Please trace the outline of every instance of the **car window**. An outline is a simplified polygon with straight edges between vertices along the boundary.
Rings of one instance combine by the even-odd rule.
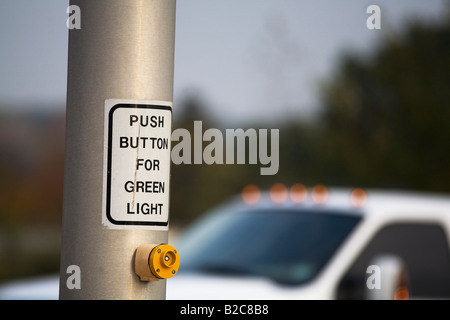
[[[363,299],[366,283],[368,267],[376,256],[388,254],[393,254],[402,259],[406,266],[409,279],[409,293],[411,297],[434,298],[450,298],[450,258],[448,241],[445,231],[439,224],[431,223],[396,223],[384,227],[377,233],[356,260],[340,282],[337,291],[337,299]]]
[[[361,216],[331,212],[321,212],[317,210],[271,209],[261,209],[236,212],[226,212],[211,218],[179,241],[179,251],[183,259],[182,266],[185,271],[234,275],[257,276],[265,277],[280,283],[293,285],[305,283],[312,280],[320,271],[360,220]]]

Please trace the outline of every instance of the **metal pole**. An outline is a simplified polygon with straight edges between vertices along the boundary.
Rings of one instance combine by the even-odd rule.
[[[112,99],[145,100],[173,102],[173,90],[175,19],[176,0],[72,0],[70,4],[80,7],[81,29],[69,30],[69,47],[66,142],[60,285],[60,299],[165,299],[166,280],[147,282],[140,281],[134,270],[134,257],[136,248],[144,244],[155,244],[168,243],[168,228],[150,229],[137,225],[129,225],[124,228],[110,228],[104,223],[105,199],[105,149],[108,145],[105,135],[105,101]]]

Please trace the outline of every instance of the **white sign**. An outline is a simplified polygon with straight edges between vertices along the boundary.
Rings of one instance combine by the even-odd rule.
[[[142,228],[152,230],[168,230],[169,206],[169,197],[172,113],[172,106],[171,102],[132,100],[122,100],[112,99],[105,102],[105,134],[103,198],[103,224],[110,228],[121,229],[130,229]]]

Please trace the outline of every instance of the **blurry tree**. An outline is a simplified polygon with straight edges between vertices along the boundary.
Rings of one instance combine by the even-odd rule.
[[[0,115],[0,267],[0,282],[7,279],[24,277],[32,275],[59,271],[60,229],[62,202],[65,115],[58,113],[48,113],[40,111],[26,113],[3,111]]]
[[[435,24],[411,23],[401,35],[388,38],[373,56],[365,59],[347,55],[335,77],[326,85],[323,98],[324,105],[322,121],[323,137],[324,141],[322,159],[329,159],[325,170],[329,173],[329,183],[360,185],[371,187],[387,187],[446,192],[450,192],[450,75],[450,23],[448,19]]]

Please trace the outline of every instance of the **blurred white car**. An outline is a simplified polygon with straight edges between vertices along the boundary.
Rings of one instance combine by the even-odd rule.
[[[450,251],[449,247],[450,221],[450,198],[444,197],[374,191],[367,193],[362,190],[334,190],[329,192],[323,186],[315,188],[308,196],[304,188],[294,188],[289,191],[281,186],[261,195],[258,190],[233,200],[207,216],[180,237],[175,245],[179,251],[182,264],[181,271],[167,283],[167,299],[361,299],[450,298]]]
[[[450,197],[419,194],[354,190],[328,190],[321,185],[308,192],[304,187],[297,185],[289,190],[281,185],[277,185],[265,194],[253,187],[205,216],[177,238],[174,244],[180,253],[181,266],[177,275],[167,281],[167,299],[346,299],[403,299],[407,298],[428,299],[450,298],[450,251],[449,247],[450,221]],[[59,283],[57,275],[53,280],[45,279],[41,282],[18,284],[0,287],[0,299],[57,299]]]

